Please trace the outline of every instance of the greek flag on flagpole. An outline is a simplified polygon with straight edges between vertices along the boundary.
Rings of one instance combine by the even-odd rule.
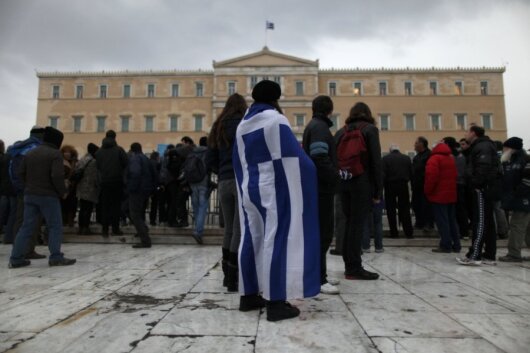
[[[274,23],[269,21],[266,21],[266,29],[274,30]]]

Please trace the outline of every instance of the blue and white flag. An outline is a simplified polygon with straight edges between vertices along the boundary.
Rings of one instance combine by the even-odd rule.
[[[266,29],[274,30],[274,23],[272,22],[266,21]]]
[[[304,152],[291,130],[288,120],[271,106],[263,103],[254,103],[238,126],[233,155],[233,163],[238,186],[240,218],[242,234],[239,251],[239,264],[240,272],[239,288],[242,295],[256,294],[261,293],[266,300],[283,300],[315,296],[320,292],[320,245],[316,169],[312,161]]]

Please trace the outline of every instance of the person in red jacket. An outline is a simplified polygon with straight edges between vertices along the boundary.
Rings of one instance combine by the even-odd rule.
[[[426,166],[424,190],[426,197],[432,206],[436,224],[441,238],[439,247],[432,250],[433,252],[442,253],[460,252],[461,248],[459,233],[457,226],[455,209],[457,198],[457,170],[455,160],[448,145],[442,142],[434,147]]]

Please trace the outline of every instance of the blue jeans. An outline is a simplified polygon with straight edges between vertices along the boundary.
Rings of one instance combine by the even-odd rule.
[[[440,244],[440,248],[447,250],[461,251],[460,237],[456,220],[456,214],[455,212],[456,208],[455,204],[443,204],[433,203],[431,204],[436,224],[441,237]]]
[[[195,184],[191,186],[192,193],[191,198],[194,215],[195,227],[195,233],[202,237],[204,230],[204,224],[206,216],[208,205],[208,187],[205,185],[199,184]]]
[[[365,223],[364,231],[363,233],[362,248],[366,250],[370,248],[370,243],[371,233],[374,237],[374,243],[375,249],[379,250],[383,248],[383,244],[382,240],[383,236],[383,226],[382,222],[383,214],[383,208],[379,205],[374,205],[371,213],[371,217],[367,217]]]
[[[63,253],[61,253],[61,246],[63,233],[62,222],[62,217],[60,201],[57,197],[30,195],[24,196],[24,220],[22,225],[16,236],[10,259],[11,264],[19,264],[24,261],[28,242],[32,236],[36,224],[41,213],[44,218],[49,232],[48,245],[50,253],[50,260],[59,260],[63,258]]]

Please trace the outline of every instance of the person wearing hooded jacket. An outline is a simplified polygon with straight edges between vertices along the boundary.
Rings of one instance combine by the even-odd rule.
[[[461,248],[460,240],[455,213],[457,197],[457,170],[455,161],[451,150],[447,144],[440,142],[433,149],[426,165],[425,176],[424,192],[427,199],[431,204],[436,224],[441,238],[439,246],[431,251],[441,253],[460,252]]]
[[[116,142],[116,134],[113,130],[109,130],[102,142],[102,147],[97,151],[95,155],[101,190],[100,198],[102,218],[102,235],[107,238],[109,234],[109,225],[112,226],[112,232],[115,236],[124,234],[119,227],[121,203],[124,185],[124,172],[128,162],[128,158],[123,148],[119,147]]]
[[[493,212],[494,202],[500,199],[500,163],[494,143],[486,136],[484,128],[473,124],[466,133],[466,140],[470,143],[469,152],[466,165],[466,172],[467,184],[471,191],[472,197],[472,223],[473,235],[472,244],[465,256],[457,259],[458,262],[463,265],[479,265],[484,264],[491,265],[495,265],[496,253],[496,232]],[[484,246],[484,254],[481,252]]]
[[[9,261],[9,268],[27,267],[31,262],[25,258],[27,244],[38,221],[38,217],[41,213],[46,221],[49,232],[48,246],[50,251],[49,266],[60,266],[73,265],[77,260],[65,258],[61,251],[62,235],[63,234],[61,208],[59,199],[66,197],[67,193],[64,181],[63,157],[59,151],[64,136],[60,131],[50,127],[46,127],[44,132],[43,143],[27,153],[22,162],[19,174],[25,185],[24,194],[24,221],[16,237]]]
[[[502,209],[513,212],[510,221],[510,226],[508,244],[508,253],[504,256],[499,257],[499,261],[506,262],[520,262],[524,260],[530,260],[530,258],[522,258],[521,251],[526,234],[526,230],[530,224],[530,158],[523,148],[523,142],[521,138],[515,137],[511,137],[503,143],[503,154],[501,158],[503,169],[503,176]],[[530,246],[529,238],[526,238],[527,246]]]
[[[371,216],[373,205],[380,203],[383,188],[382,177],[381,150],[378,129],[375,125],[375,120],[368,105],[362,102],[358,102],[351,108],[349,116],[346,120],[346,126],[338,131],[335,136],[335,140],[338,146],[346,130],[360,129],[367,149],[363,159],[364,173],[352,178],[344,177],[340,184],[342,206],[346,219],[346,231],[343,241],[343,258],[345,265],[345,279],[375,280],[379,278],[379,274],[368,271],[363,268],[361,256],[363,235],[366,219]]]
[[[326,256],[333,238],[334,230],[334,194],[340,180],[337,167],[337,160],[335,144],[330,129],[334,124],[329,118],[333,111],[333,102],[329,96],[318,96],[313,100],[312,105],[313,117],[306,127],[304,131],[302,144],[305,151],[310,157],[317,168],[319,211],[320,237],[320,259],[321,293],[328,294],[339,294],[339,290],[336,286],[340,281],[327,278],[327,269]]]

